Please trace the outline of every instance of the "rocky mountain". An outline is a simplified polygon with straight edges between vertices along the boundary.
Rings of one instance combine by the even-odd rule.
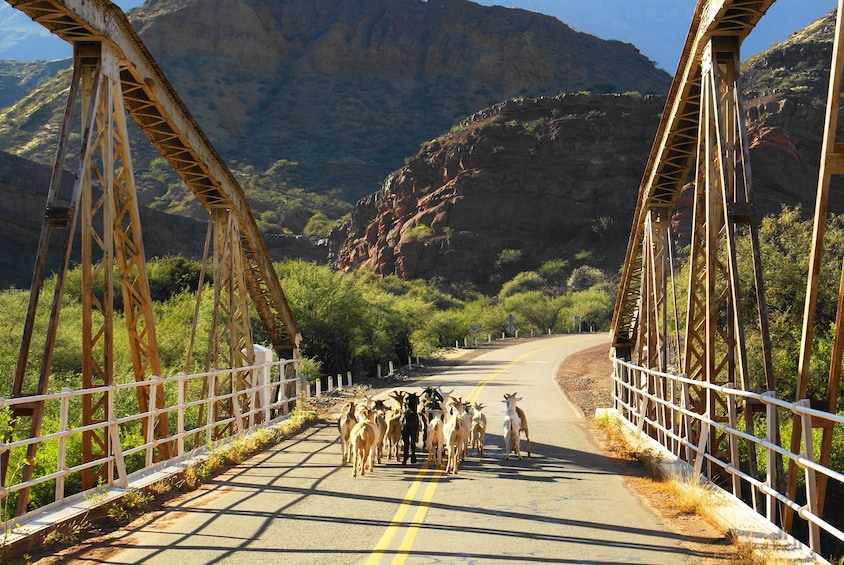
[[[579,91],[665,93],[671,79],[631,45],[578,33],[554,18],[525,10],[481,6],[467,0],[150,0],[128,14],[134,26],[209,138],[233,169],[251,166],[261,173],[282,159],[297,164],[291,183],[323,194],[333,190],[350,203],[372,192],[422,144],[478,110],[514,96],[537,96]],[[0,131],[0,149],[42,162],[52,158],[53,136],[36,133],[60,110],[60,95],[27,99],[4,113]],[[140,142],[135,164],[144,169],[156,155]],[[177,209],[188,193],[175,196],[171,190],[160,209]],[[167,188],[143,185],[143,189],[162,197]],[[63,92],[67,76],[44,92]],[[39,105],[38,117],[27,109]]]
[[[423,147],[406,165],[390,175],[379,192],[358,203],[349,226],[332,234],[332,256],[341,270],[367,266],[383,274],[396,274],[403,278],[438,277],[454,282],[469,282],[493,293],[496,289],[496,261],[503,248],[520,251],[524,268],[535,269],[548,259],[565,258],[572,269],[583,261],[615,274],[623,259],[637,193],[664,101],[662,97],[566,95],[553,98],[521,99],[499,104],[464,120],[449,133]],[[756,210],[759,216],[778,212],[783,205],[801,205],[808,215],[814,207],[834,19],[832,14],[749,61],[743,73]],[[688,237],[690,211],[680,206],[674,220],[678,235]],[[844,198],[840,194],[829,205],[832,212],[844,213]]]
[[[510,100],[476,114],[460,123],[448,134],[429,143],[403,167],[389,176],[381,190],[358,203],[349,226],[332,234],[334,259],[339,269],[370,267],[380,274],[395,274],[402,278],[442,278],[453,283],[467,283],[491,290],[501,281],[492,267],[503,249],[519,250],[522,268],[533,270],[547,260],[568,258],[574,268],[579,261],[616,270],[625,248],[617,244],[625,238],[643,169],[664,103],[664,97],[576,94],[546,98]]]

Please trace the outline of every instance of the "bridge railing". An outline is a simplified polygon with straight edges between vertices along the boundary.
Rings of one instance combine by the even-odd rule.
[[[109,487],[128,488],[130,476],[145,473],[194,456],[256,428],[272,425],[288,417],[302,394],[301,376],[286,377],[286,368],[294,361],[282,359],[241,368],[218,370],[191,375],[181,374],[165,378],[154,376],[147,380],[86,389],[63,388],[59,393],[19,398],[0,399],[0,413],[8,415],[14,405],[40,405],[48,416],[39,436],[0,443],[0,453],[11,457],[4,486],[0,486],[0,504],[6,521],[16,505],[8,503],[11,496],[25,489],[30,491],[30,507],[25,515],[14,519],[23,523],[39,512],[59,507],[71,496],[76,499],[87,494],[81,491],[83,469],[108,465],[110,485],[99,485],[88,492]],[[84,462],[81,457],[84,431],[104,430],[96,436],[109,438],[103,456]],[[105,412],[100,422],[83,426],[81,420],[82,402],[97,402],[102,398]],[[155,399],[159,387],[163,388],[167,406],[157,410],[152,402],[148,412],[138,412],[137,394],[146,394]],[[158,421],[162,414],[167,418],[169,432],[164,438],[148,423]],[[21,468],[31,464],[35,466],[32,480],[21,481]],[[26,461],[26,451],[31,444],[37,444],[37,461]],[[155,454],[170,453],[164,462]]]
[[[816,553],[820,554],[821,532],[844,542],[844,532],[822,518],[814,487],[819,480],[827,480],[829,485],[844,486],[844,474],[816,462],[814,452],[820,441],[812,430],[830,426],[838,432],[842,431],[844,417],[811,408],[808,399],[793,403],[776,398],[773,392],[757,393],[740,390],[730,384],[721,386],[689,379],[684,375],[675,375],[648,369],[614,358],[612,398],[617,413],[643,434],[647,434],[669,452],[692,466],[695,476],[700,477],[706,464],[722,469],[730,478],[730,484],[716,484],[780,528],[778,505],[788,506],[804,522],[808,545]],[[727,414],[720,414],[717,420],[691,410],[689,400],[693,386],[699,392],[720,397],[719,406],[726,406]],[[784,468],[795,464],[806,487],[799,496],[800,500],[793,500],[788,497],[782,472],[774,462],[782,456]],[[780,437],[790,438],[791,434],[781,434],[780,421],[800,427],[804,448],[803,453],[793,453]],[[738,416],[743,409],[761,409],[767,414],[764,429],[748,430]],[[754,474],[749,471],[747,455],[751,450],[750,443],[755,447],[762,470]],[[717,432],[729,443],[712,450],[711,444]]]

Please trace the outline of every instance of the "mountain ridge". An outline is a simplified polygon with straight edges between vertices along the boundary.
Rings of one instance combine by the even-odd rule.
[[[440,0],[431,4],[413,0],[189,0],[176,2],[153,0],[129,12],[129,18],[173,85],[224,159],[235,169],[248,165],[264,171],[281,159],[298,163],[297,185],[321,193],[336,191],[349,203],[372,192],[423,143],[475,111],[514,96],[553,96],[561,92],[666,92],[671,76],[657,68],[632,45],[602,40],[573,30],[555,18],[523,10],[481,6],[467,0]],[[0,148],[45,163],[51,136],[30,144],[3,131]],[[136,165],[143,169],[157,156],[140,143]],[[4,112],[4,121],[13,121],[22,129],[24,110]],[[42,112],[55,114],[58,100],[42,102]],[[171,200],[187,200],[190,195],[185,191]]]

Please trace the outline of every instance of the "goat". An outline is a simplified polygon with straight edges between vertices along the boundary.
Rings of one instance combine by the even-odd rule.
[[[525,430],[528,446],[528,457],[530,457],[529,436],[527,429],[527,421],[524,416],[524,412],[516,406],[516,402],[523,400],[514,393],[511,395],[505,393],[503,401],[506,405],[504,420],[505,459],[509,459],[511,453],[515,453],[522,460],[520,448],[520,430]]]
[[[342,453],[341,465],[345,465],[352,460],[352,447],[350,441],[350,434],[357,421],[355,414],[356,410],[356,406],[354,401],[350,401],[344,406],[338,419],[337,425],[340,437]]]
[[[371,409],[364,407],[359,413],[360,418],[352,430],[350,435],[350,439],[353,445],[353,477],[357,477],[358,471],[363,478],[368,467],[371,472],[374,468],[373,461],[373,453],[375,446],[375,441],[376,433],[372,422],[373,414]]]
[[[427,463],[435,462],[438,468],[442,463],[442,452],[445,446],[444,427],[441,410],[432,410],[428,424],[425,445],[425,449],[427,453]]]
[[[471,446],[477,450],[478,455],[483,455],[485,438],[485,433],[487,422],[486,416],[482,411],[485,406],[481,403],[474,403],[473,406],[472,423],[470,437],[471,435]]]
[[[387,430],[386,416],[388,409],[384,400],[375,400],[373,403],[373,425],[376,433],[374,451],[378,463],[382,463],[383,448]]]
[[[442,410],[442,406],[443,396],[435,387],[426,387],[421,394],[418,412],[420,417],[422,434],[423,445],[427,445],[427,440],[428,424],[432,416],[433,410]]]
[[[384,446],[387,451],[387,459],[390,460],[395,455],[395,461],[400,461],[399,451],[399,447],[401,440],[401,418],[403,411],[404,397],[404,393],[400,391],[394,391],[389,395],[398,402],[398,406],[393,408],[385,415],[386,423],[386,433],[384,439]]]
[[[402,464],[406,466],[409,455],[413,465],[417,462],[415,450],[420,428],[418,411],[419,395],[416,393],[407,393],[404,397],[404,405],[401,420],[401,434],[403,445],[403,455]]]
[[[516,406],[516,412],[519,417],[520,421],[520,425],[519,432],[524,432],[527,446],[527,456],[531,458],[531,451],[529,434],[528,421],[524,412],[520,406]],[[517,393],[514,393],[511,395],[504,394],[505,400],[509,396],[516,397]],[[522,398],[518,398],[519,402]]]
[[[394,455],[396,461],[400,461],[399,454],[399,447],[401,439],[401,420],[402,412],[401,408],[393,408],[385,415],[386,425],[386,433],[383,441],[386,451],[386,455],[388,462]]]
[[[451,397],[450,402],[452,415],[456,415],[461,421],[461,443],[459,446],[459,456],[461,461],[465,461],[469,446],[469,435],[472,427],[471,416],[467,409],[468,404],[462,400],[462,397]]]
[[[449,403],[454,409],[450,414],[445,423],[444,428],[444,436],[448,460],[446,468],[446,473],[451,474],[457,474],[461,457],[461,453],[462,447],[466,444],[468,436],[468,430],[462,412],[463,404],[461,399],[452,398]]]

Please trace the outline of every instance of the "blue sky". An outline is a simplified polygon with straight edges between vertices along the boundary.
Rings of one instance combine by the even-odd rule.
[[[474,0],[483,5],[500,5],[530,10],[554,16],[576,30],[594,35],[604,39],[614,39],[633,44],[659,67],[674,74],[697,0]],[[777,0],[742,46],[742,58],[746,59],[756,53],[766,49],[834,9],[837,4],[836,0]],[[0,38],[0,58],[57,58],[70,56],[71,49],[56,38],[49,36],[43,28],[31,22],[13,23],[7,14],[17,11],[4,2],[0,2],[0,36],[4,35],[4,26],[31,25],[34,34],[38,34],[39,46],[55,42],[54,48],[34,56],[21,49],[15,49],[15,42],[20,40],[21,34],[5,34],[11,37]],[[142,0],[118,0],[114,2],[126,11],[141,4]]]
[[[522,8],[551,15],[578,31],[584,32],[606,39],[615,39],[633,44],[646,56],[657,63],[659,67],[673,74],[676,69],[696,4],[695,0],[474,0],[482,5],[499,5]],[[837,0],[777,0],[742,45],[742,60],[787,38],[789,34],[802,28],[836,8]]]

